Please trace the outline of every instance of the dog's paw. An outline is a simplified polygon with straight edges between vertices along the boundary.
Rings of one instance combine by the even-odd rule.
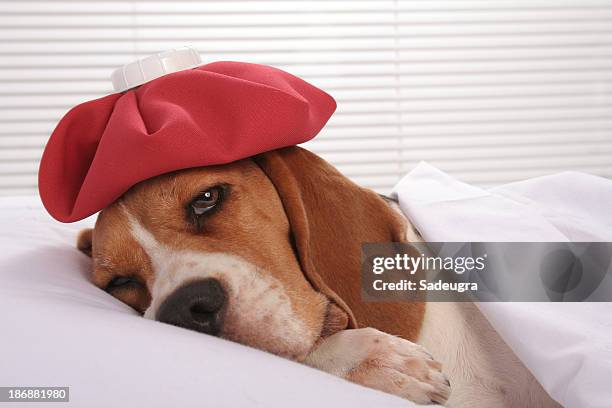
[[[324,341],[308,359],[307,363],[356,383],[399,396],[420,404],[445,403],[450,394],[450,383],[441,370],[441,365],[422,346],[371,328],[340,331]]]
[[[346,378],[351,381],[403,397],[420,404],[438,403],[444,404],[450,395],[450,383],[446,377],[441,371],[441,364],[435,360],[422,346],[400,338],[370,328],[368,331],[360,335],[355,347],[363,348],[364,358],[359,362],[347,373]]]

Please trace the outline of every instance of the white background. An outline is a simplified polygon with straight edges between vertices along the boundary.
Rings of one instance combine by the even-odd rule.
[[[571,169],[612,177],[612,0],[384,0],[376,1],[166,1],[58,2],[0,1],[0,195],[35,193],[38,162],[44,145],[57,120],[73,105],[111,92],[109,76],[114,67],[151,53],[187,44],[200,50],[204,61],[237,60],[270,64],[299,75],[330,92],[340,105],[326,129],[308,147],[325,157],[361,184],[386,193],[398,179],[420,160],[426,160],[463,180],[485,186]]]

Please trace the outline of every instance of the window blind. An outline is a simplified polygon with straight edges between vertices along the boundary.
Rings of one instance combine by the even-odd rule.
[[[64,2],[4,1],[0,3],[0,195],[35,193],[37,165],[47,138],[62,115],[74,104],[111,93],[110,72],[117,66],[152,53],[184,45],[199,49],[204,61],[239,60],[273,65],[302,77],[331,93],[338,100],[338,111],[315,141],[304,144],[362,185],[386,192],[419,161],[424,159],[467,182],[485,186],[566,170],[581,170],[612,178],[612,0],[413,0],[345,1],[106,1],[76,1]]]

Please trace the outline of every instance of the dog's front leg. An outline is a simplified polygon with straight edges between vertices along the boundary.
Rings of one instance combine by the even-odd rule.
[[[371,328],[343,330],[323,340],[306,358],[305,363],[311,366],[362,385],[400,396],[420,404],[429,404],[433,402],[443,404],[450,396],[450,384],[441,370],[441,366],[422,346]]]

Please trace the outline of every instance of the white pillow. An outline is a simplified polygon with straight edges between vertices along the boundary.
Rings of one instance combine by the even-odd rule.
[[[327,374],[267,353],[209,336],[141,318],[129,308],[89,282],[90,259],[75,250],[75,238],[78,230],[93,223],[91,219],[74,224],[60,224],[49,217],[36,197],[0,198],[0,365],[0,386],[70,386],[70,407],[109,407],[122,406],[161,407],[309,407],[318,406],[341,407],[409,407],[415,405],[396,397],[355,385]]]

